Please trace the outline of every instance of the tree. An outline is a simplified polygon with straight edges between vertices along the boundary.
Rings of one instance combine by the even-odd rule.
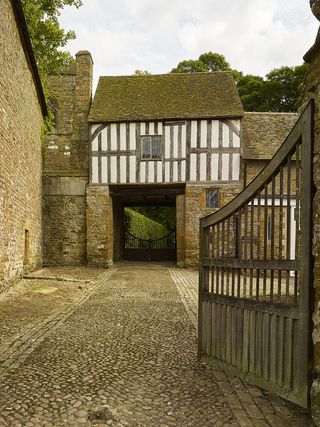
[[[170,73],[185,73],[202,72],[206,72],[221,71],[230,70],[230,64],[226,61],[224,56],[216,53],[208,52],[200,55],[197,60],[184,60],[178,63],[177,67],[173,68]]]
[[[135,69],[134,75],[139,76],[151,75],[151,72],[150,72],[146,70],[142,71],[144,70],[141,70],[137,69],[136,71]]]
[[[178,63],[177,67],[172,69],[170,73],[189,73],[200,72],[204,72],[208,71],[204,64],[203,65],[202,61],[196,60],[185,60]]]
[[[46,76],[50,74],[55,74],[72,61],[71,55],[67,52],[60,49],[66,45],[68,41],[75,38],[75,33],[72,31],[66,31],[60,27],[58,19],[60,12],[66,5],[78,7],[82,6],[82,0],[22,0],[22,3],[33,49],[41,78],[44,85],[45,85]]]
[[[209,72],[222,71],[223,71],[231,70],[230,64],[227,62],[224,56],[217,53],[208,52],[208,53],[201,54],[199,57],[199,61],[201,61],[205,66]]]
[[[245,75],[241,74],[236,80],[237,86],[240,97],[245,111],[266,111],[266,103],[265,82],[263,78],[259,76],[253,75]]]
[[[266,109],[269,111],[282,112],[291,112],[297,110],[297,103],[299,95],[299,89],[304,79],[307,68],[307,64],[291,67],[284,66],[273,70],[266,75],[265,90]]]

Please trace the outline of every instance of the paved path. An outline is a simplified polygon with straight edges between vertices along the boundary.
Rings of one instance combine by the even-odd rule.
[[[226,376],[224,372],[198,363],[196,357],[196,273],[162,266],[125,263],[109,270],[90,272],[90,281],[86,280],[86,269],[72,280],[72,271],[68,271],[69,277],[61,281],[59,269],[55,270],[54,277],[43,279],[46,270],[42,271],[38,279],[29,280],[23,292],[7,302],[0,299],[0,319],[6,327],[0,338],[0,426],[24,427],[109,425],[114,426],[160,426],[309,426],[309,421],[305,414],[296,407],[237,379]],[[15,318],[21,314],[22,299],[26,308],[33,306],[23,314],[24,322],[19,326]],[[28,286],[41,291],[33,295]],[[12,319],[12,333],[10,336],[10,315]]]

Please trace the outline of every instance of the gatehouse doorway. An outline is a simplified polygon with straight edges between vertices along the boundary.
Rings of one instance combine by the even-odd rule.
[[[110,186],[110,194],[112,198],[113,212],[113,261],[139,261],[146,262],[179,261],[179,250],[184,244],[184,212],[181,212],[181,197],[184,197],[184,186],[174,186]]]

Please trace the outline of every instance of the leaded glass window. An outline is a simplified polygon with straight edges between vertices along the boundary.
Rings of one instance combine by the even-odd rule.
[[[161,136],[157,135],[155,136],[142,136],[141,139],[141,155],[142,159],[160,159],[161,157]]]
[[[206,208],[218,208],[219,206],[219,194],[218,189],[208,189],[206,192]]]

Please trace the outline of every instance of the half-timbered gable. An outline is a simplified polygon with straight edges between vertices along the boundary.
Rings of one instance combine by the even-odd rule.
[[[231,74],[232,73],[205,73],[181,75],[172,74],[155,76],[101,77],[90,113],[92,143],[91,184],[157,184],[193,182],[225,182],[240,181],[240,119],[243,113],[241,104]]]

